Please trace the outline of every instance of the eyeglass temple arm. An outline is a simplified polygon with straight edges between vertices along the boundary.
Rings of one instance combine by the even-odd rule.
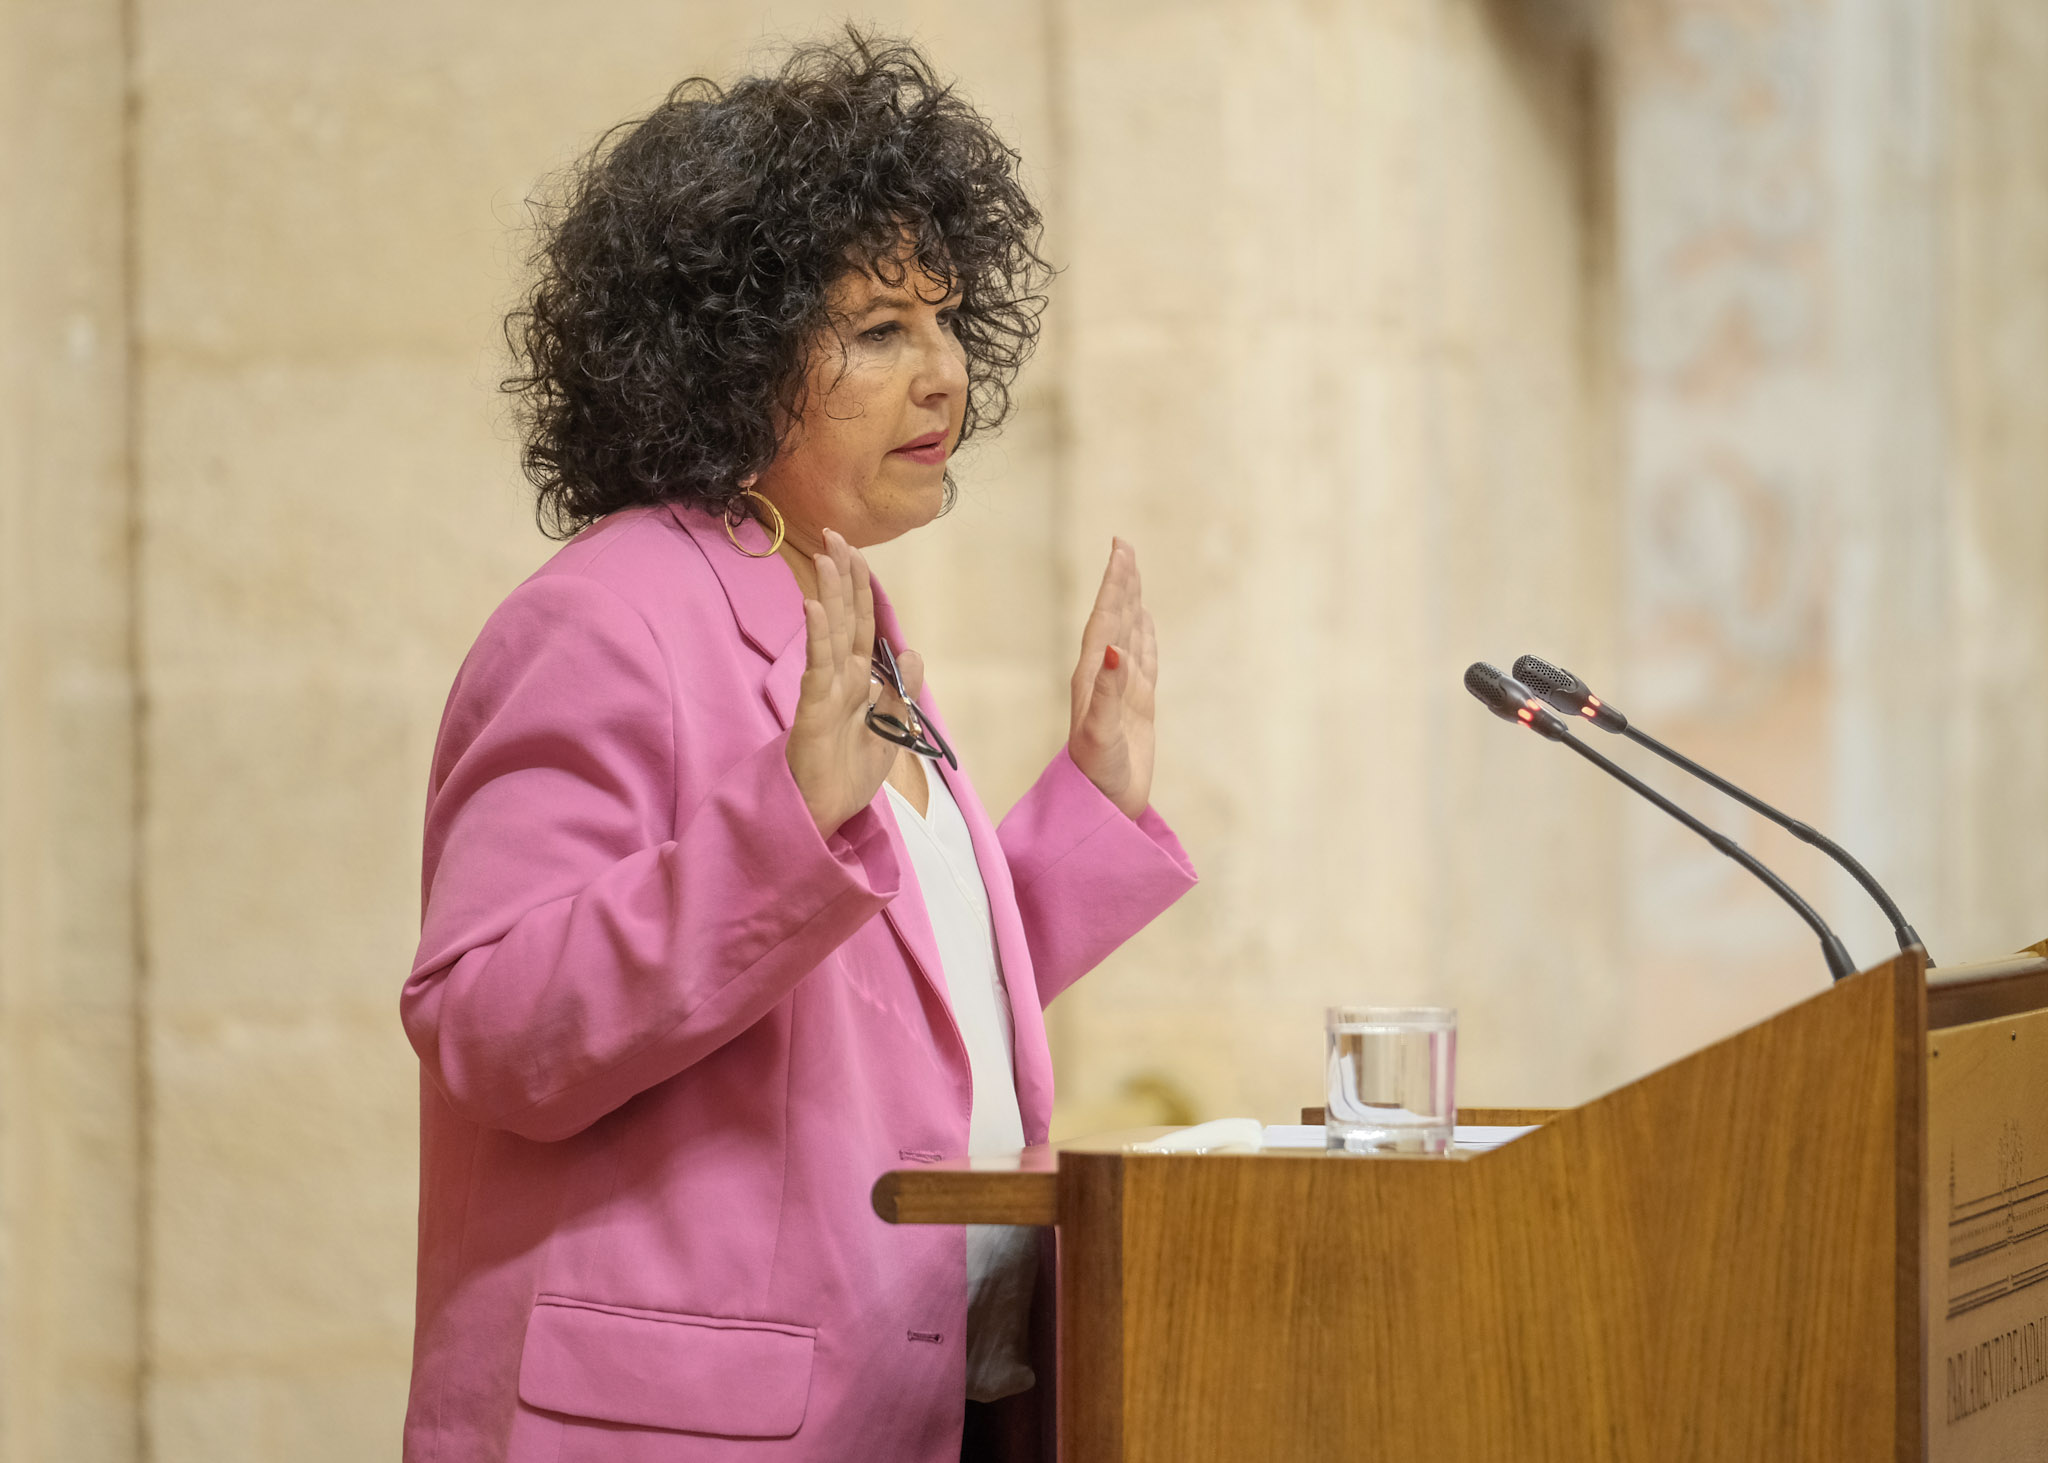
[[[919,708],[904,686],[893,652],[885,639],[876,635],[874,652],[910,718],[910,725],[906,728],[912,736],[933,746],[954,771],[960,770],[957,758],[942,734],[925,721]],[[933,755],[910,743],[900,743],[921,755]],[[877,714],[871,710],[870,719]]]

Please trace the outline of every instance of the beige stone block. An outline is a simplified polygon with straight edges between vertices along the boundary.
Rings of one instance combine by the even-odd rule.
[[[639,11],[634,45],[608,46],[588,29],[593,16],[539,6],[373,4],[327,11],[233,3],[163,3],[147,6],[142,47],[151,116],[144,164],[146,321],[153,348],[233,360],[253,351],[288,357],[331,357],[340,350],[462,350],[490,334],[520,255],[515,226],[532,185],[614,121],[659,94],[688,49],[675,44],[688,19],[675,9],[656,27]],[[732,32],[730,7],[700,11],[715,32]]]
[[[284,1387],[267,1388],[261,1417],[263,1456],[270,1459],[288,1458],[313,1463],[348,1463],[368,1457],[394,1459],[399,1457],[409,1368],[409,1353],[372,1358],[338,1359]],[[188,1454],[189,1463],[210,1463],[210,1455],[201,1449]]]
[[[123,672],[77,645],[62,646],[63,634],[46,632],[40,649],[51,654],[36,685],[22,687],[21,742],[16,744],[13,810],[23,818],[11,868],[18,911],[22,981],[8,995],[30,1009],[77,1013],[89,1019],[125,1019],[133,1006],[135,937],[133,867],[134,754],[133,691]]]
[[[152,1015],[229,1010],[280,1013],[331,1009],[335,1002],[379,1001],[391,1015],[417,939],[420,824],[428,758],[439,706],[400,680],[327,668],[296,675],[288,670],[170,681],[153,698],[149,753],[157,767],[148,837]]]
[[[157,0],[144,8],[142,51],[150,124],[143,136],[144,316],[152,352],[241,361],[252,352],[291,359],[328,359],[348,350],[464,352],[489,339],[523,269],[525,201],[544,178],[692,73],[728,79],[747,67],[773,64],[783,42],[828,32],[845,14],[826,6],[620,4],[594,8],[457,0],[425,7],[386,0],[326,11],[231,0]],[[1046,135],[1038,8],[1012,0],[964,15],[945,5],[896,4],[873,11],[876,24],[925,37],[936,63],[1034,146]]]
[[[418,675],[441,693],[490,609],[553,550],[538,533],[499,406],[472,358],[273,364],[165,371],[153,382],[149,406],[145,636],[153,679],[172,686],[187,675],[218,670],[298,678],[352,663]]]
[[[131,1012],[48,999],[36,1004],[11,999],[0,1011],[8,1152],[4,1171],[8,1345],[0,1352],[13,1401],[0,1434],[0,1455],[11,1459],[120,1460],[133,1456],[137,1426],[135,1404],[138,1278],[134,1024]]]
[[[268,1369],[254,1368],[205,1379],[166,1374],[152,1391],[152,1456],[166,1463],[273,1463],[280,1459],[340,1463],[367,1458],[398,1459],[406,1373],[365,1361],[337,1357],[316,1374],[284,1387]]]
[[[119,6],[15,0],[0,7],[0,264],[0,688],[0,1459],[10,1463],[126,1463],[136,1449],[138,1148],[134,1011],[132,669],[129,658],[128,504],[125,466]]]
[[[151,1456],[178,1463],[269,1463],[276,1457],[266,1449],[263,1425],[266,1397],[275,1390],[271,1377],[251,1371],[236,1375],[194,1377],[167,1370],[153,1376],[147,1413]],[[342,1435],[353,1438],[361,1433],[360,1425],[347,1427]]]
[[[155,1023],[152,1044],[156,1176],[151,1243],[151,1351],[166,1382],[208,1385],[247,1374],[286,1395],[319,1387],[328,1368],[373,1365],[402,1378],[410,1348],[416,1177],[416,1069],[387,1003],[306,1002],[296,1011],[249,1011],[221,1002],[213,1010],[166,1012]]]
[[[1243,1065],[1212,1006],[1191,1001],[1163,1012],[1152,999],[1129,1000],[1122,986],[1145,979],[1145,964],[1119,957],[1055,1002],[1054,1013],[1084,989],[1089,991],[1086,1019],[1069,1019],[1061,1031],[1062,1078],[1051,1130],[1054,1140],[1127,1128],[1261,1114],[1242,1084]],[[1302,1094],[1296,1107],[1314,1103],[1320,1056],[1312,1047],[1304,1049]],[[1295,1114],[1280,1113],[1270,1119],[1292,1121]]]

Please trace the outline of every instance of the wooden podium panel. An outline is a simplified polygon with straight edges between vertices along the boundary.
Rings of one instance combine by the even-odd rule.
[[[1929,1162],[1925,1262],[1930,1343],[1925,1397],[1932,1463],[2030,1463],[2048,1456],[2048,1010],[2034,1009],[1932,1031],[1929,1037]],[[2048,941],[2033,952],[2048,956]]]

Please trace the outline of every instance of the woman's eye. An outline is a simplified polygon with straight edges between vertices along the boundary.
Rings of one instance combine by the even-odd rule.
[[[899,328],[896,322],[885,322],[862,332],[862,337],[879,343]]]

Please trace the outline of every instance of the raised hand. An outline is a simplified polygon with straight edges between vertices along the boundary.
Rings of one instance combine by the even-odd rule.
[[[1154,722],[1157,652],[1154,624],[1142,601],[1142,587],[1132,546],[1117,538],[1083,634],[1080,657],[1071,681],[1070,755],[1079,769],[1127,816],[1136,819],[1148,805],[1154,758]]]
[[[827,838],[874,798],[899,753],[896,745],[874,734],[866,725],[866,711],[879,699],[884,710],[901,717],[906,708],[893,689],[875,684],[870,674],[875,633],[874,599],[869,571],[863,556],[832,530],[824,533],[826,551],[812,557],[818,584],[817,598],[805,598],[806,662],[785,755],[793,777],[818,830]],[[896,659],[906,689],[914,700],[922,686],[923,664],[916,652],[905,650]]]

